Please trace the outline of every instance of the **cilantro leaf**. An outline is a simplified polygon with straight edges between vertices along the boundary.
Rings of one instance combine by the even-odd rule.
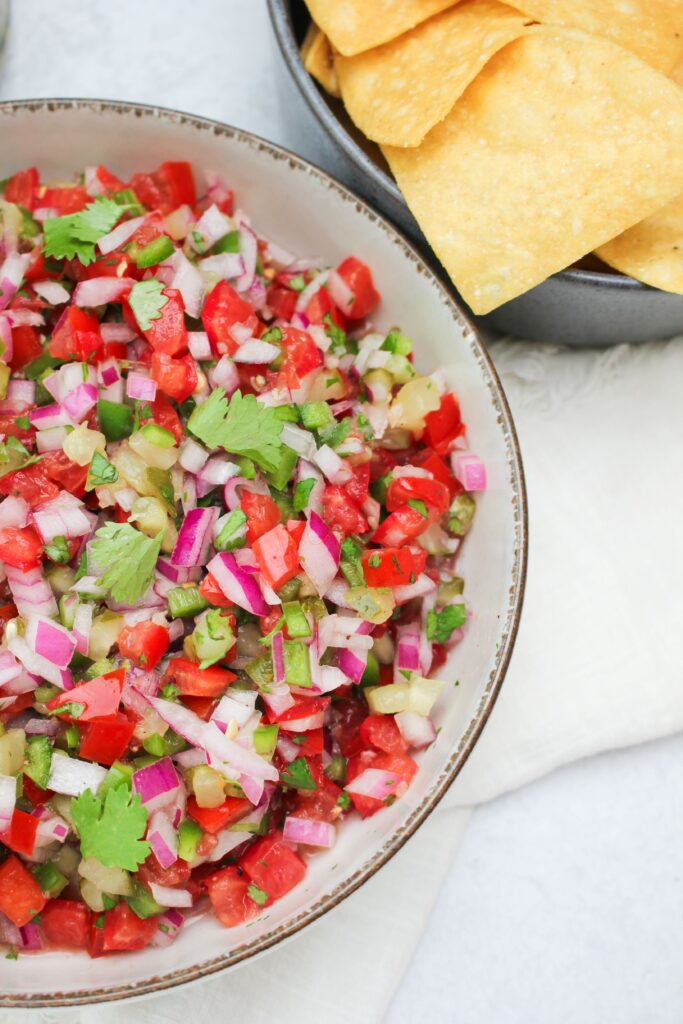
[[[408,499],[407,503],[411,508],[419,513],[424,519],[429,519],[429,514],[425,502],[419,499]]]
[[[347,348],[347,337],[345,331],[334,322],[330,313],[326,313],[323,318],[323,322],[325,326],[325,333],[331,340],[331,351],[338,355],[346,354]]]
[[[267,893],[255,884],[250,884],[247,889],[247,896],[254,902],[260,906],[264,906],[268,901],[270,897]]]
[[[229,452],[249,458],[267,472],[273,472],[278,468],[280,450],[282,446],[280,439],[283,424],[273,408],[261,405],[253,395],[242,395],[240,391],[235,392],[228,401],[222,388],[216,388],[205,402],[195,408],[186,424],[190,431],[210,448],[221,447]]]
[[[96,259],[95,243],[112,229],[124,213],[126,209],[107,197],[98,197],[83,210],[76,213],[45,220],[43,225],[45,240],[45,255],[50,258],[63,259],[73,259],[77,257],[83,266],[91,263]]]
[[[153,321],[161,318],[161,311],[169,300],[168,296],[163,294],[164,284],[158,280],[153,278],[148,280],[136,282],[129,294],[128,300],[137,322],[143,332],[151,329]]]
[[[293,496],[293,506],[295,512],[300,512],[307,508],[310,494],[317,481],[315,478],[309,478],[299,481],[296,485]]]
[[[90,464],[87,477],[87,489],[91,489],[95,487],[112,483],[118,480],[118,472],[115,466],[108,461],[99,451],[95,451]]]
[[[466,620],[466,608],[464,604],[456,604],[445,607],[440,611],[430,610],[427,616],[426,626],[427,638],[441,644],[445,643],[450,637],[454,630],[463,626]]]
[[[116,602],[132,605],[145,594],[152,581],[157,559],[160,551],[162,536],[161,532],[154,538],[149,538],[127,523],[117,523],[109,522],[95,532],[95,540],[89,545],[89,557],[99,574],[98,583],[107,588]]]
[[[44,545],[45,554],[53,561],[58,564],[65,564],[69,562],[71,557],[66,539],[65,537],[60,535],[54,537],[50,543]]]
[[[317,784],[313,778],[308,764],[304,757],[299,757],[290,762],[287,767],[280,775],[281,782],[285,785],[290,786],[294,788],[308,790],[314,790],[318,788]]]
[[[146,808],[142,804],[139,794],[132,795],[126,785],[108,789],[104,802],[94,796],[88,788],[70,803],[73,822],[81,842],[81,852],[84,858],[95,858],[107,867],[117,867],[134,872],[150,853],[150,844],[143,840],[148,816]]]

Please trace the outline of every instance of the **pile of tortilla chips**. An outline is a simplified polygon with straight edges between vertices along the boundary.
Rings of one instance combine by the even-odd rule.
[[[333,96],[340,96],[356,127],[380,147],[411,210],[463,298],[475,313],[483,315],[592,252],[615,268],[653,286],[683,294],[683,0],[515,0],[511,5],[494,0],[306,0],[313,22],[301,52],[307,69]]]

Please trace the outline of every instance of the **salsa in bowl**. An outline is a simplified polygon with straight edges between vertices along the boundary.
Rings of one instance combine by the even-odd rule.
[[[452,780],[489,711],[509,653],[522,588],[524,525],[520,470],[504,404],[479,346],[448,300],[400,238],[328,178],[265,143],[188,118],[107,104],[5,109],[8,131],[17,126],[17,156],[26,144],[21,121],[76,128],[76,151],[94,155],[76,172],[26,163],[4,181],[1,326],[6,366],[0,477],[0,554],[4,570],[0,761],[0,926],[13,963],[7,1004],[34,1005],[44,997],[26,988],[26,964],[40,955],[48,973],[60,963],[64,1002],[121,995],[124,977],[140,992],[227,966],[295,931],[354,888],[399,846]],[[76,966],[89,953],[91,988],[84,994]],[[169,157],[152,171],[136,157],[148,150]],[[118,147],[112,137],[122,116],[133,130]],[[283,215],[276,190],[301,204]],[[96,128],[103,150],[86,140]]]

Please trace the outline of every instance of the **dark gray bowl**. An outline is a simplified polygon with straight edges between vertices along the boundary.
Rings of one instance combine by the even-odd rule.
[[[671,337],[683,332],[683,297],[647,286],[629,277],[607,270],[571,269],[553,275],[541,284],[483,317],[472,317],[480,328],[529,339],[584,346],[603,346]],[[434,262],[429,245],[409,210],[377,147],[364,138],[353,126],[340,101],[327,96],[303,67],[298,50],[310,19],[303,0],[268,0],[269,11],[280,49],[291,74],[303,96],[327,134],[345,155],[353,169],[353,186],[401,227]]]

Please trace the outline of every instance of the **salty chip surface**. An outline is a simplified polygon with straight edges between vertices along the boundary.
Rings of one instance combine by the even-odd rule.
[[[416,25],[454,4],[458,0],[306,0],[307,6],[313,19],[330,40],[335,49],[344,55],[350,56],[382,44],[411,29]]]
[[[596,250],[596,254],[612,267],[645,283],[667,291],[683,294],[683,192],[653,214]]]
[[[537,26],[495,55],[440,125],[436,126],[418,149],[382,148],[413,214],[462,295],[475,313],[485,313],[522,293],[656,211],[683,189],[683,91],[636,57],[608,41],[573,30]]]
[[[495,53],[524,32],[531,19],[497,0],[468,0],[437,15],[391,42],[352,57],[337,56],[335,64],[345,106],[356,125],[368,138],[381,144],[400,146],[418,146],[427,133],[448,114],[458,98]]]

